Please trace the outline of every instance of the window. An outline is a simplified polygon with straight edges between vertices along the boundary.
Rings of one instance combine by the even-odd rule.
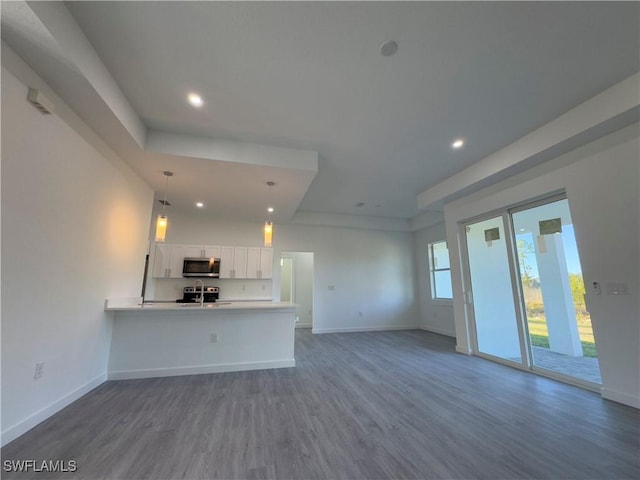
[[[452,299],[452,288],[449,255],[448,249],[446,241],[442,241],[429,244],[429,256],[430,264],[432,299]]]

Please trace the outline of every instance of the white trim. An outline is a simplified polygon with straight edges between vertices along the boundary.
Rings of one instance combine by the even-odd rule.
[[[295,327],[296,329],[300,328],[305,329],[303,328],[309,329],[307,328],[312,328],[312,323],[297,323]]]
[[[418,327],[422,330],[438,334],[444,335],[449,337],[456,338],[455,332],[453,331],[443,329],[426,325]]]
[[[406,325],[402,326],[386,326],[364,327],[331,328],[312,328],[312,334],[337,333],[353,333],[357,332],[380,331],[405,330],[413,330],[421,328],[417,325]]]
[[[635,408],[640,409],[640,397],[606,387],[602,387],[600,391],[602,398],[624,404]]]
[[[14,440],[50,417],[100,385],[108,379],[106,372],[101,374],[55,401],[5,430],[1,434],[0,444],[3,446]]]
[[[464,346],[456,345],[455,350],[459,353],[468,355],[472,355],[473,353],[472,349],[466,346]]]
[[[135,370],[113,371],[109,372],[108,376],[109,380],[120,380],[149,378],[204,374],[218,373],[240,371],[270,369],[295,367],[296,362],[294,358],[286,360],[254,362],[247,362],[179,367],[161,368]]]

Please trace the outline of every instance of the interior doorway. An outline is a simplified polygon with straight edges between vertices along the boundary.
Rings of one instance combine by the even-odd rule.
[[[311,252],[282,252],[280,263],[281,274],[280,293],[281,301],[287,301],[296,304],[296,328],[313,328],[313,287],[314,265],[314,254]]]
[[[475,328],[475,349],[479,355],[591,388],[596,388],[601,384],[601,380],[591,320],[584,301],[584,282],[568,202],[563,196],[554,198],[495,213],[462,225],[467,261],[465,267],[465,302],[467,313]]]

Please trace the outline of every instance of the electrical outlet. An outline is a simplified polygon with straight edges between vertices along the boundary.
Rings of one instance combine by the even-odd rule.
[[[362,317],[363,316],[363,312],[361,311],[359,311],[358,314],[359,317]]]
[[[37,379],[38,379],[42,377],[44,373],[44,362],[40,362],[36,364],[35,368],[34,377],[32,378]]]
[[[217,343],[218,340],[217,333],[211,333],[210,336],[210,343]]]

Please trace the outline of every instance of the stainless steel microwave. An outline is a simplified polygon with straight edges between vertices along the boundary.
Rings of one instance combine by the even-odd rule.
[[[184,258],[183,267],[183,277],[196,277],[219,278],[220,266],[220,258],[203,258],[197,257],[195,258]]]

